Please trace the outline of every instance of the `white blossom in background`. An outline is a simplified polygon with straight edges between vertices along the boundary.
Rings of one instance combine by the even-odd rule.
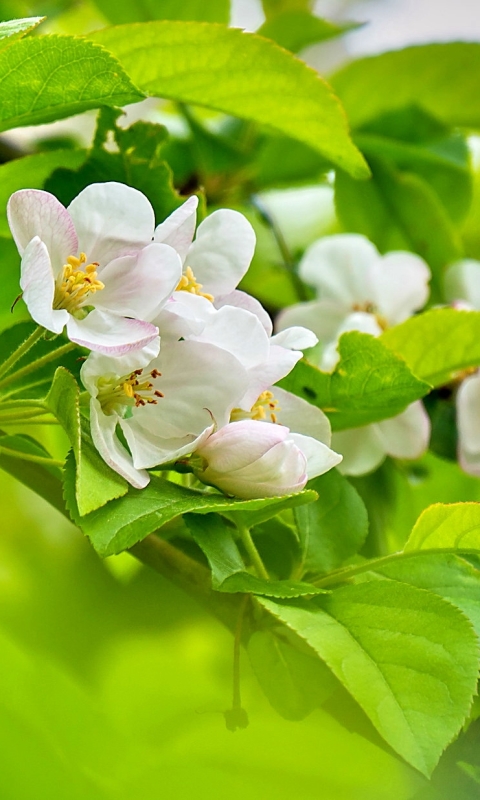
[[[7,209],[9,225],[21,256],[21,285],[24,300],[33,319],[48,330],[58,335],[66,327],[68,337],[73,341],[94,351],[117,356],[149,345],[150,357],[159,351],[158,329],[149,320],[156,316],[176,287],[181,277],[181,261],[175,250],[168,245],[153,243],[154,225],[154,212],[147,198],[141,192],[123,184],[110,182],[90,185],[75,198],[67,209],[50,193],[39,190],[20,190],[11,196]]]
[[[299,265],[299,273],[302,279],[316,290],[317,300],[297,304],[282,311],[277,320],[277,329],[281,331],[291,325],[303,325],[315,333],[323,346],[318,365],[322,370],[333,371],[339,359],[337,348],[339,336],[346,331],[356,330],[376,336],[389,327],[403,322],[424,305],[428,298],[430,273],[429,268],[419,256],[406,252],[392,252],[382,256],[368,239],[358,234],[341,234],[320,239],[308,248]],[[387,455],[399,458],[417,458],[427,449],[430,433],[429,419],[421,402],[415,402],[399,415],[381,422],[332,434],[332,446],[344,456],[339,471],[352,475],[366,474],[379,466]]]

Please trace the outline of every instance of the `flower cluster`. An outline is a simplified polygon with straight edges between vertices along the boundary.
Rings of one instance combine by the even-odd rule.
[[[187,458],[199,480],[242,498],[280,495],[301,490],[308,479],[324,473],[342,460],[330,447],[330,425],[322,411],[274,386],[301,358],[303,349],[316,345],[317,337],[303,326],[293,326],[273,336],[270,318],[258,301],[235,288],[249,266],[255,247],[254,231],[241,213],[225,209],[214,212],[196,228],[197,197],[191,197],[156,228],[152,206],[144,195],[131,187],[112,182],[89,185],[66,209],[55,197],[45,191],[21,190],[11,196],[7,210],[10,226],[22,259],[21,289],[32,318],[41,326],[57,335],[65,329],[70,340],[91,350],[81,369],[81,379],[90,396],[90,419],[93,442],[107,464],[138,489],[150,482],[147,470]]]

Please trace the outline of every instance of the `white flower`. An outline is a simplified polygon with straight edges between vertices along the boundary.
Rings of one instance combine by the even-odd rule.
[[[245,391],[247,376],[242,367],[232,355],[212,345],[183,341],[171,343],[160,351],[160,355],[143,368],[143,361],[138,368],[138,352],[119,358],[111,358],[95,353],[89,356],[81,370],[82,381],[91,395],[90,416],[92,437],[95,445],[106,462],[136,488],[143,488],[150,480],[145,470],[179,458],[194,451],[200,442],[216,428],[227,424],[232,409]],[[129,453],[116,435],[117,424],[121,429],[129,448]]]
[[[448,267],[445,273],[444,282],[446,299],[458,308],[462,308],[466,310],[473,309],[480,310],[480,262],[472,259],[465,259],[454,263]]]
[[[154,212],[147,198],[139,191],[123,184],[111,182],[90,185],[75,198],[67,209],[50,193],[38,190],[21,190],[11,195],[7,210],[10,227],[22,259],[21,270],[21,285],[23,296],[32,317],[40,325],[58,335],[66,325],[68,335],[71,340],[92,350],[111,355],[119,355],[150,344],[150,356],[158,352],[159,342],[157,328],[149,322],[159,311],[178,283],[181,273],[181,262],[175,250],[169,246],[153,243]]]
[[[480,376],[478,372],[463,380],[457,392],[456,403],[458,439],[458,457],[460,465],[465,472],[480,477]]]
[[[248,419],[233,422],[209,436],[197,449],[196,457],[203,460],[202,466],[197,468],[195,473],[199,479],[220,489],[225,493],[245,499],[284,495],[301,491],[309,478],[322,474],[339,462],[340,458],[325,446],[321,467],[315,448],[314,440],[308,441],[309,437],[292,434],[288,428],[282,425]]]

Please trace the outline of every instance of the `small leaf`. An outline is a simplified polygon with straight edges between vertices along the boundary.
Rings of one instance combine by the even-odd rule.
[[[444,749],[458,732],[469,711],[476,685],[479,661],[478,642],[469,621],[459,610],[433,593],[395,582],[376,581],[338,589],[328,597],[279,603],[267,598],[258,598],[258,602],[308,642],[364,710],[387,743],[423,774],[430,775]]]
[[[299,507],[294,510],[294,514],[303,554],[302,563],[305,572],[328,572],[338,567],[346,560],[357,553],[365,540],[368,530],[368,518],[365,506],[358,493],[336,469],[330,471],[310,482],[308,486],[318,492],[318,500],[304,507]]]
[[[161,21],[120,26],[91,33],[92,38],[106,47],[118,58],[132,79],[147,94],[204,106],[267,126],[307,144],[356,177],[367,177],[369,173],[361,155],[351,142],[342,109],[326,83],[304,64],[271,42],[253,34],[208,23]],[[288,98],[288,113],[285,113],[285,98]]]
[[[70,116],[103,105],[122,105],[139,101],[145,97],[133,85],[118,63],[107,51],[90,41],[70,36],[59,36],[55,35],[24,39],[0,52],[0,132],[18,126],[44,123]]]
[[[0,22],[0,49],[7,47],[17,40],[21,38],[26,34],[35,28],[46,19],[41,15],[40,17],[32,17],[20,19],[16,19]]]
[[[447,504],[438,503],[430,506],[420,515],[405,545],[404,552],[428,549],[457,549],[464,552],[480,552],[480,503],[467,502]]]
[[[107,466],[98,454],[90,440],[88,422],[80,417],[79,402],[79,388],[73,376],[64,367],[59,367],[45,402],[65,430],[73,449],[76,464],[75,479],[75,494],[78,512],[82,516],[104,505],[110,500],[119,497],[127,492],[127,482]]]
[[[61,470],[55,465],[51,466],[32,462],[13,457],[0,452],[0,467],[10,474],[26,486],[31,489],[48,502],[55,508],[65,514],[66,512],[62,494]],[[18,451],[42,457],[51,457],[47,450],[31,437],[23,434],[8,435],[0,431],[0,444],[9,449]]]
[[[480,364],[480,311],[464,311],[448,308],[437,308],[410,318],[403,323],[384,332],[381,337],[382,342],[406,361],[413,373],[434,386],[439,386],[449,381],[457,372]]]
[[[408,405],[426,394],[430,387],[411,373],[404,361],[388,351],[380,340],[370,335],[353,331],[342,334],[338,347],[340,359],[333,373],[325,373],[303,360],[299,362],[288,376],[279,383],[281,387],[307,400],[324,411],[329,418],[334,431],[364,425],[397,415]]]

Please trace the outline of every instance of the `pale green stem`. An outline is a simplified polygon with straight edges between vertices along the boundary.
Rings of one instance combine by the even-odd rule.
[[[49,466],[56,466],[62,468],[64,467],[64,461],[55,460],[48,457],[37,456],[33,454],[26,453],[5,447],[0,444],[0,454],[10,457],[13,457],[18,459]]]
[[[49,363],[61,357],[75,348],[77,345],[71,342],[59,348],[32,362],[28,365],[17,371],[0,381],[0,389],[42,368]],[[0,370],[0,375],[4,373]]]
[[[30,350],[33,346],[43,335],[45,331],[44,327],[38,326],[32,333],[9,357],[0,367],[0,376],[5,374],[20,358]]]
[[[268,581],[270,577],[265,567],[251,536],[249,528],[238,521],[236,521],[237,528],[241,538],[252,564],[254,567],[258,577],[262,578]]]

